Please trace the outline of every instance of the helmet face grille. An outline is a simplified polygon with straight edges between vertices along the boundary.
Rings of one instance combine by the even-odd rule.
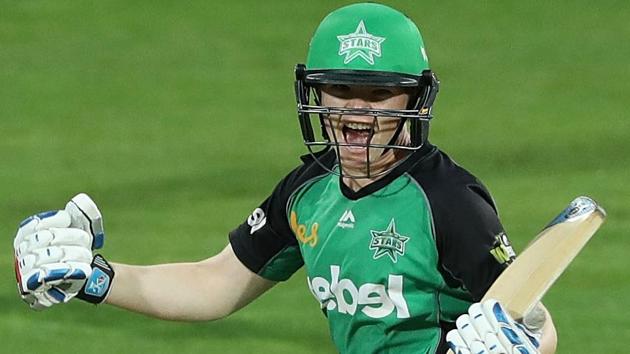
[[[298,116],[305,145],[316,160],[325,168],[319,159],[318,150],[335,150],[340,168],[334,172],[353,178],[376,177],[389,171],[404,160],[411,152],[419,149],[426,141],[433,104],[440,84],[430,69],[423,40],[417,26],[403,13],[384,5],[373,3],[358,3],[337,9],[324,18],[316,30],[311,40],[306,63],[297,65],[295,88]],[[407,109],[382,109],[331,107],[323,106],[319,98],[321,85],[400,87],[411,93]],[[362,126],[356,129],[341,123],[344,116],[361,117]],[[385,135],[375,135],[376,129],[380,132],[386,124],[393,134],[389,142],[380,141]],[[365,172],[359,175],[345,175],[348,170]],[[372,129],[365,126],[369,116],[372,122]],[[383,161],[388,161],[386,167],[375,165]]]
[[[429,122],[432,118],[432,105],[438,90],[439,82],[433,73],[426,71],[413,79],[416,85],[407,109],[382,109],[360,108],[328,107],[321,104],[319,87],[320,80],[307,80],[309,73],[301,63],[296,68],[296,80],[295,84],[298,116],[305,145],[315,160],[328,170],[346,177],[357,178],[372,178],[385,174],[402,162],[409,153],[419,149],[426,140]],[[339,125],[344,116],[361,116],[370,118],[374,127],[383,128],[385,124],[389,124],[387,129],[394,131],[391,140],[386,143],[376,143],[372,141],[373,133],[364,133],[365,140],[359,143],[348,141],[340,131]],[[339,160],[339,169],[326,168],[319,160],[320,151],[334,149]],[[341,148],[353,148],[362,152],[361,159],[342,158]],[[395,163],[390,164],[385,170],[376,164],[374,157],[379,157],[378,161],[394,159]],[[404,85],[393,85],[400,77],[388,76],[392,86],[411,87]],[[351,174],[347,172],[350,168],[353,171],[363,171],[359,174]],[[363,85],[363,82],[354,82],[345,84]],[[331,72],[327,72],[337,79],[344,76],[336,76]],[[395,126],[392,126],[392,118],[396,119]],[[410,138],[402,139],[403,135]],[[356,77],[362,77],[356,73]]]

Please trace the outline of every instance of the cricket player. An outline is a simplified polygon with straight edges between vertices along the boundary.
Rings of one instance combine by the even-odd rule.
[[[107,262],[103,256],[91,253],[102,244],[103,234],[98,210],[87,196],[79,195],[62,210],[37,214],[22,222],[15,239],[16,273],[21,296],[32,308],[43,309],[77,298],[96,304],[106,303],[159,318],[190,321],[219,319],[235,312],[305,265],[309,289],[329,322],[332,340],[341,353],[445,353],[450,349],[456,353],[554,353],[557,339],[551,318],[542,305],[521,323],[513,321],[497,301],[478,302],[493,282],[515,256],[497,214],[495,203],[484,185],[428,140],[428,131],[439,83],[429,66],[427,51],[417,26],[400,11],[375,3],[359,3],[337,9],[324,18],[312,37],[305,65],[297,64],[295,86],[299,124],[309,153],[301,158],[301,163],[281,180],[270,195],[229,234],[229,243],[221,253],[200,262],[138,266]]]

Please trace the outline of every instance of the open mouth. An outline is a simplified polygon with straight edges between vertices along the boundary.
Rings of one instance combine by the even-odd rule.
[[[374,134],[374,128],[372,124],[353,122],[348,122],[343,125],[342,130],[343,135],[346,143],[350,144],[349,148],[363,148],[367,147],[370,140]]]

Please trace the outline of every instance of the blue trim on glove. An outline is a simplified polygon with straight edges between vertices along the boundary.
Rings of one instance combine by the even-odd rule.
[[[92,261],[92,273],[90,277],[86,282],[84,286],[77,295],[77,298],[95,304],[99,304],[104,301],[108,294],[115,274],[112,268],[109,264],[100,254],[96,254]]]

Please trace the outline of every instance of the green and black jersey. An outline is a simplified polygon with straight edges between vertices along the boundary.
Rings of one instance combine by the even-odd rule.
[[[333,341],[341,353],[440,353],[446,351],[444,337],[458,315],[466,311],[471,302],[479,300],[514,255],[497,215],[494,203],[487,190],[476,178],[453,162],[447,155],[428,143],[384,177],[356,192],[344,185],[338,175],[326,171],[310,157],[303,157],[303,164],[284,178],[271,194],[247,220],[230,234],[230,241],[236,255],[249,269],[265,278],[276,281],[285,280],[305,264],[310,290],[327,316]],[[334,171],[336,167],[335,151],[328,151],[319,158]]]

